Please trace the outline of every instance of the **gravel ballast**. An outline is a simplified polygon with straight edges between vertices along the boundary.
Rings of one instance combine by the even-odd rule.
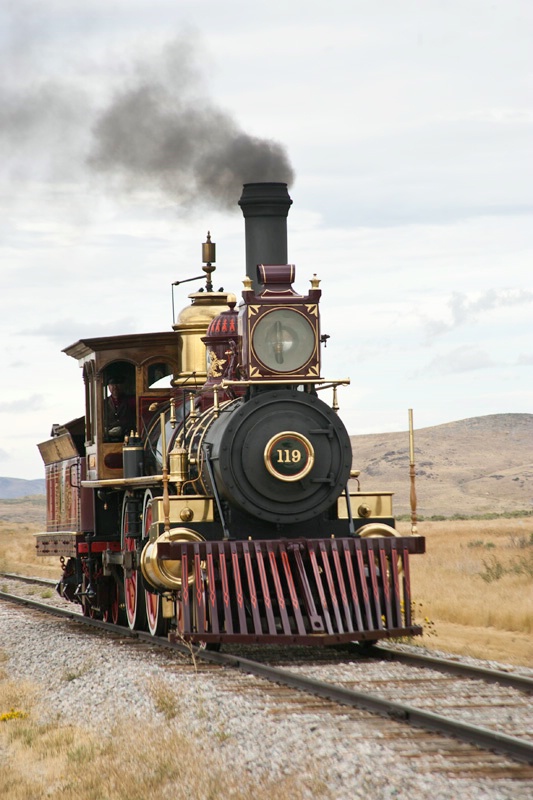
[[[257,679],[231,671],[193,670],[189,661],[167,653],[78,630],[71,624],[47,618],[0,601],[0,648],[5,656],[4,671],[17,680],[29,681],[37,686],[41,705],[65,723],[72,723],[72,709],[76,710],[76,721],[96,731],[110,732],[118,719],[152,720],[165,718],[157,711],[150,686],[162,683],[180,699],[179,729],[216,741],[217,754],[224,762],[270,778],[295,773],[305,774],[318,765],[334,799],[347,800],[353,798],[430,800],[530,800],[532,788],[531,782],[488,778],[465,779],[430,773],[420,758],[400,759],[398,755],[364,718],[355,719],[348,714],[321,712],[274,714],[275,699],[262,692]]]

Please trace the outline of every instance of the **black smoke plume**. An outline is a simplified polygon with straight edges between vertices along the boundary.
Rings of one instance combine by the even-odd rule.
[[[88,161],[91,168],[109,176],[125,189],[158,189],[182,205],[208,203],[234,208],[244,182],[280,181],[291,184],[295,176],[284,148],[277,142],[252,136],[244,132],[230,115],[218,107],[203,91],[201,74],[194,69],[194,55],[190,45],[180,40],[164,52],[162,60],[141,66],[126,86],[116,93],[93,126],[94,143]]]
[[[159,192],[186,212],[187,208],[201,204],[236,209],[243,182],[280,181],[291,184],[294,174],[285,150],[280,143],[246,134],[232,117],[212,100],[205,86],[205,54],[193,32],[188,32],[157,53],[136,63],[123,57],[112,72],[108,65],[92,64],[93,71],[77,72],[64,77],[47,76],[30,45],[14,64],[10,74],[0,75],[0,173],[6,197],[12,204],[29,183],[63,193],[98,180],[115,191],[142,192]]]

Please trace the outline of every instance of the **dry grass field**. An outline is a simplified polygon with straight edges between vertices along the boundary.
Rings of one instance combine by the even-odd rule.
[[[412,588],[417,621],[424,623],[427,631],[421,642],[434,648],[514,664],[533,667],[533,516],[506,519],[423,522],[418,525],[419,533],[426,537],[426,555],[412,558]],[[399,523],[400,533],[409,534],[409,523]]]
[[[79,726],[66,724],[41,707],[36,687],[10,678],[5,669],[6,655],[0,651],[0,796],[10,800],[30,800],[57,796],[65,800],[167,800],[172,797],[176,800],[250,800],[269,800],[273,797],[286,797],[298,800],[311,796],[325,800],[330,796],[325,782],[319,775],[311,753],[308,774],[284,777],[274,782],[225,765],[223,751],[217,749],[216,743],[201,735],[189,736],[179,731],[180,713],[180,698],[170,685],[148,686],[147,690],[153,697],[158,714],[142,725],[142,758],[139,762],[139,721],[125,719],[117,722],[110,734],[102,734]],[[221,726],[218,744],[229,737]]]

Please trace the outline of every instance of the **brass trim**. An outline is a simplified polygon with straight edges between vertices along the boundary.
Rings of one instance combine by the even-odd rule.
[[[352,509],[357,509],[357,516],[359,519],[368,517],[377,518],[375,517],[390,518],[393,516],[393,504],[392,502],[393,492],[350,492],[350,504]],[[349,519],[345,492],[337,499],[337,519]],[[369,513],[361,513],[361,509],[365,507],[370,509]]]
[[[142,476],[131,478],[116,478],[97,480],[87,480],[81,481],[82,488],[96,488],[123,487],[152,486],[162,483],[163,475],[154,475],[152,476]]]
[[[364,526],[363,526],[357,531],[358,535],[364,538],[398,537],[400,536],[397,530],[384,523],[370,523]]]
[[[240,400],[229,400],[220,404],[216,410],[214,406],[206,410],[201,416],[194,419],[189,418],[185,424],[186,429],[185,436],[188,446],[189,465],[197,465],[197,477],[191,480],[197,491],[203,491],[208,494],[208,489],[205,484],[202,477],[204,456],[203,447],[204,439],[208,431],[221,410],[226,409],[232,404],[237,404]],[[183,436],[183,429],[179,437]],[[179,443],[183,440],[180,438]]]
[[[313,446],[306,437],[299,433],[292,431],[284,431],[274,435],[267,443],[264,450],[264,463],[269,473],[279,480],[286,482],[293,482],[301,479],[309,473],[314,465],[315,457]],[[306,452],[307,456],[303,469],[292,475],[285,475],[277,471],[273,465],[271,459],[272,450],[279,441],[286,437],[290,437],[296,440],[302,445]],[[279,463],[293,463],[290,454],[290,448],[283,448],[278,450],[281,454],[284,450],[287,454],[287,459]],[[298,449],[293,452],[300,452]]]
[[[157,549],[159,543],[200,542],[205,540],[201,535],[189,529],[183,528],[176,528],[165,532],[154,541],[149,542],[144,548],[141,555],[140,565],[142,573],[147,582],[158,589],[180,590],[183,584],[182,565],[181,560],[159,560]],[[194,564],[190,564],[187,571],[187,582],[190,586],[194,581]]]
[[[319,357],[319,346],[318,319],[312,319],[299,308],[281,303],[277,305],[259,307],[262,312],[253,320],[249,313],[248,318],[248,336],[250,353],[265,372],[281,376],[298,374],[308,371],[308,365]],[[264,357],[259,355],[257,350],[258,344],[258,329],[274,315],[280,312],[287,312],[305,321],[313,336],[312,350],[304,361],[287,370],[277,369],[273,366],[271,361],[267,362]],[[259,343],[263,343],[262,337]],[[281,293],[275,292],[276,296]]]
[[[348,386],[351,382],[350,378],[344,379],[334,380],[319,378],[297,378],[288,376],[286,379],[275,378],[259,380],[230,380],[224,379],[220,382],[219,386],[222,390],[234,386],[243,386],[241,387],[260,385],[279,385],[281,381],[283,384],[306,385],[311,385],[315,386],[317,390],[331,388],[337,386]]]
[[[181,524],[184,522],[214,522],[214,511],[213,498],[200,496],[188,495],[171,495],[169,498],[170,504],[169,515],[171,524]],[[156,525],[164,521],[163,498],[159,496],[152,499],[152,525]]]

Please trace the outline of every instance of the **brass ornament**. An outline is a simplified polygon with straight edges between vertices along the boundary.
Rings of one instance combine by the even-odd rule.
[[[218,358],[216,354],[213,350],[208,350],[208,364],[207,377],[210,378],[217,377],[221,377],[223,373],[223,365],[227,363],[227,359],[222,359]]]
[[[399,537],[399,534],[396,529],[384,523],[369,523],[361,528],[356,532],[363,538]]]
[[[176,528],[164,532],[155,541],[151,541],[143,548],[140,565],[142,573],[148,583],[158,589],[180,590],[183,584],[182,565],[181,560],[162,560],[158,558],[157,548],[159,543],[165,543],[170,542],[175,543],[200,542],[205,540],[197,533],[187,528]],[[194,581],[193,563],[191,563],[188,568],[187,581],[190,586]]]
[[[284,431],[273,436],[266,444],[263,457],[265,466],[269,473],[279,480],[286,482],[294,482],[302,479],[310,472],[314,464],[315,458],[314,450],[310,441],[302,434],[291,431]]]

